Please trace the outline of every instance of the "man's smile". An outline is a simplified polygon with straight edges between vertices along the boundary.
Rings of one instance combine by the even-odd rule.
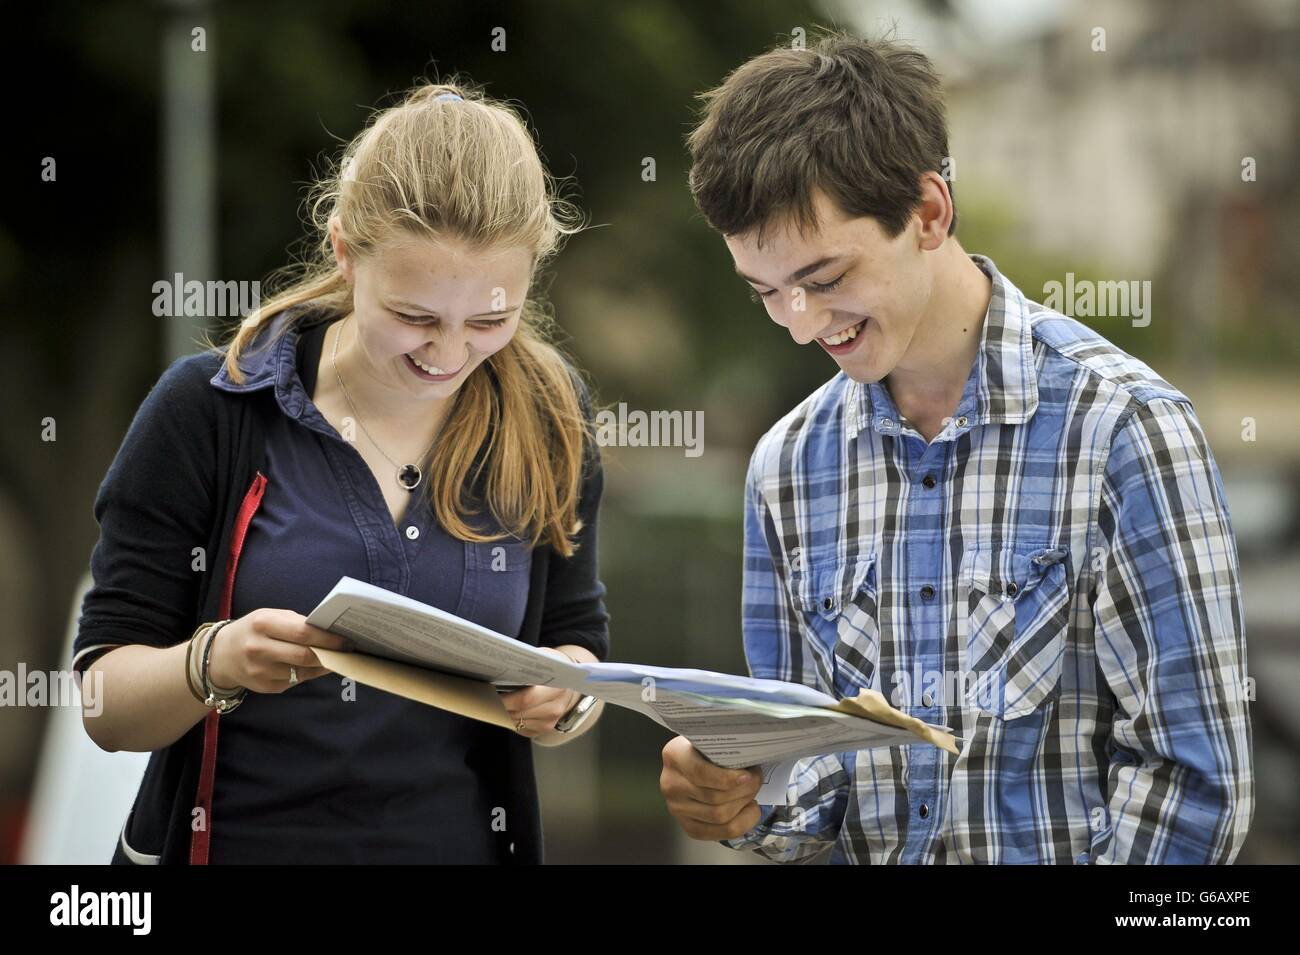
[[[845,328],[831,335],[817,339],[818,343],[829,353],[837,356],[847,354],[855,349],[869,319],[865,318],[856,324]]]

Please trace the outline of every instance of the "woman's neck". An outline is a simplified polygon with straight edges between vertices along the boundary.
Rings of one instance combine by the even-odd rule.
[[[356,319],[350,315],[345,319],[333,322],[327,330],[322,349],[313,402],[320,408],[323,403],[353,417],[376,439],[387,454],[397,458],[396,452],[418,445],[418,449],[404,457],[422,453],[441,428],[455,398],[420,401],[378,380],[356,342]]]

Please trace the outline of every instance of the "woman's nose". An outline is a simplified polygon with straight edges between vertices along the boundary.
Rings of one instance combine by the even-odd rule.
[[[448,331],[434,336],[428,343],[429,350],[438,357],[439,366],[447,370],[453,370],[460,367],[468,358],[468,342],[463,332],[455,331]]]

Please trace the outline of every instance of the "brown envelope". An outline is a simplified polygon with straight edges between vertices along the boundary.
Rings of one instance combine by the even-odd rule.
[[[846,698],[837,702],[833,709],[912,731],[921,738],[955,755],[960,754],[953,735],[929,726],[917,718],[909,716],[891,706],[884,696],[875,690],[861,689],[856,698]]]
[[[340,675],[411,700],[505,728],[515,730],[514,725],[492,685],[484,682],[453,676],[357,652],[345,652],[313,647],[313,651],[323,666]]]

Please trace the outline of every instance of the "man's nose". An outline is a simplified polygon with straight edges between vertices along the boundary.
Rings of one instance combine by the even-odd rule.
[[[795,342],[801,345],[810,343],[826,325],[824,317],[820,310],[808,306],[806,298],[796,294],[789,302],[783,301],[782,307],[784,313],[780,323],[785,325]]]

